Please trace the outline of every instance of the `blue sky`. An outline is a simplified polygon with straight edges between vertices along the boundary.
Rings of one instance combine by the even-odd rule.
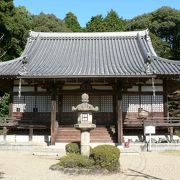
[[[15,7],[16,6],[25,6],[31,14],[38,14],[41,12],[48,13],[52,13],[54,14],[61,19],[65,18],[66,13],[70,11],[74,13],[77,17],[82,27],[84,27],[87,22],[91,19],[91,17],[96,15],[101,14],[104,16],[112,9],[116,11],[119,15],[121,17],[124,19],[129,19],[134,17],[138,15],[141,15],[145,13],[151,12],[163,6],[169,6],[173,8],[178,9],[180,10],[180,0],[91,0],[87,1],[83,0],[14,0]]]

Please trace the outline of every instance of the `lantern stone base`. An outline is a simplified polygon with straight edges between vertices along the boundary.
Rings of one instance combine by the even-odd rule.
[[[75,124],[75,128],[80,129],[81,131],[81,154],[85,156],[88,156],[89,158],[90,152],[90,144],[89,146],[90,142],[90,130],[95,128],[97,126],[94,124]]]

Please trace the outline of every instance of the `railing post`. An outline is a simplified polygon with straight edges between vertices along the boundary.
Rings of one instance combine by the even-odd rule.
[[[29,141],[32,141],[33,137],[33,128],[31,126],[29,129]]]
[[[4,141],[6,141],[7,131],[7,127],[3,127],[3,137]]]
[[[170,142],[174,141],[173,140],[173,127],[170,127]]]

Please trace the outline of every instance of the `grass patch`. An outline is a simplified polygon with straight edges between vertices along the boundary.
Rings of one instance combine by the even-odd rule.
[[[169,150],[161,152],[161,154],[174,155],[180,156],[180,150]]]

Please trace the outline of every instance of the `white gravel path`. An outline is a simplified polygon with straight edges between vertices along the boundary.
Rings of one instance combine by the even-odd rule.
[[[102,176],[103,175],[78,175],[80,176],[65,175],[57,171],[53,171],[49,170],[50,166],[58,161],[56,157],[44,156],[34,156],[29,153],[4,151],[0,151],[0,173],[1,171],[0,179],[5,180],[124,180],[122,179],[132,180],[136,179],[138,180],[145,179],[147,180],[152,179],[161,180],[159,179],[168,180],[180,180],[180,156],[170,155],[166,155],[155,152],[147,153],[142,153],[139,155],[135,155],[121,156],[121,173],[118,174]]]

